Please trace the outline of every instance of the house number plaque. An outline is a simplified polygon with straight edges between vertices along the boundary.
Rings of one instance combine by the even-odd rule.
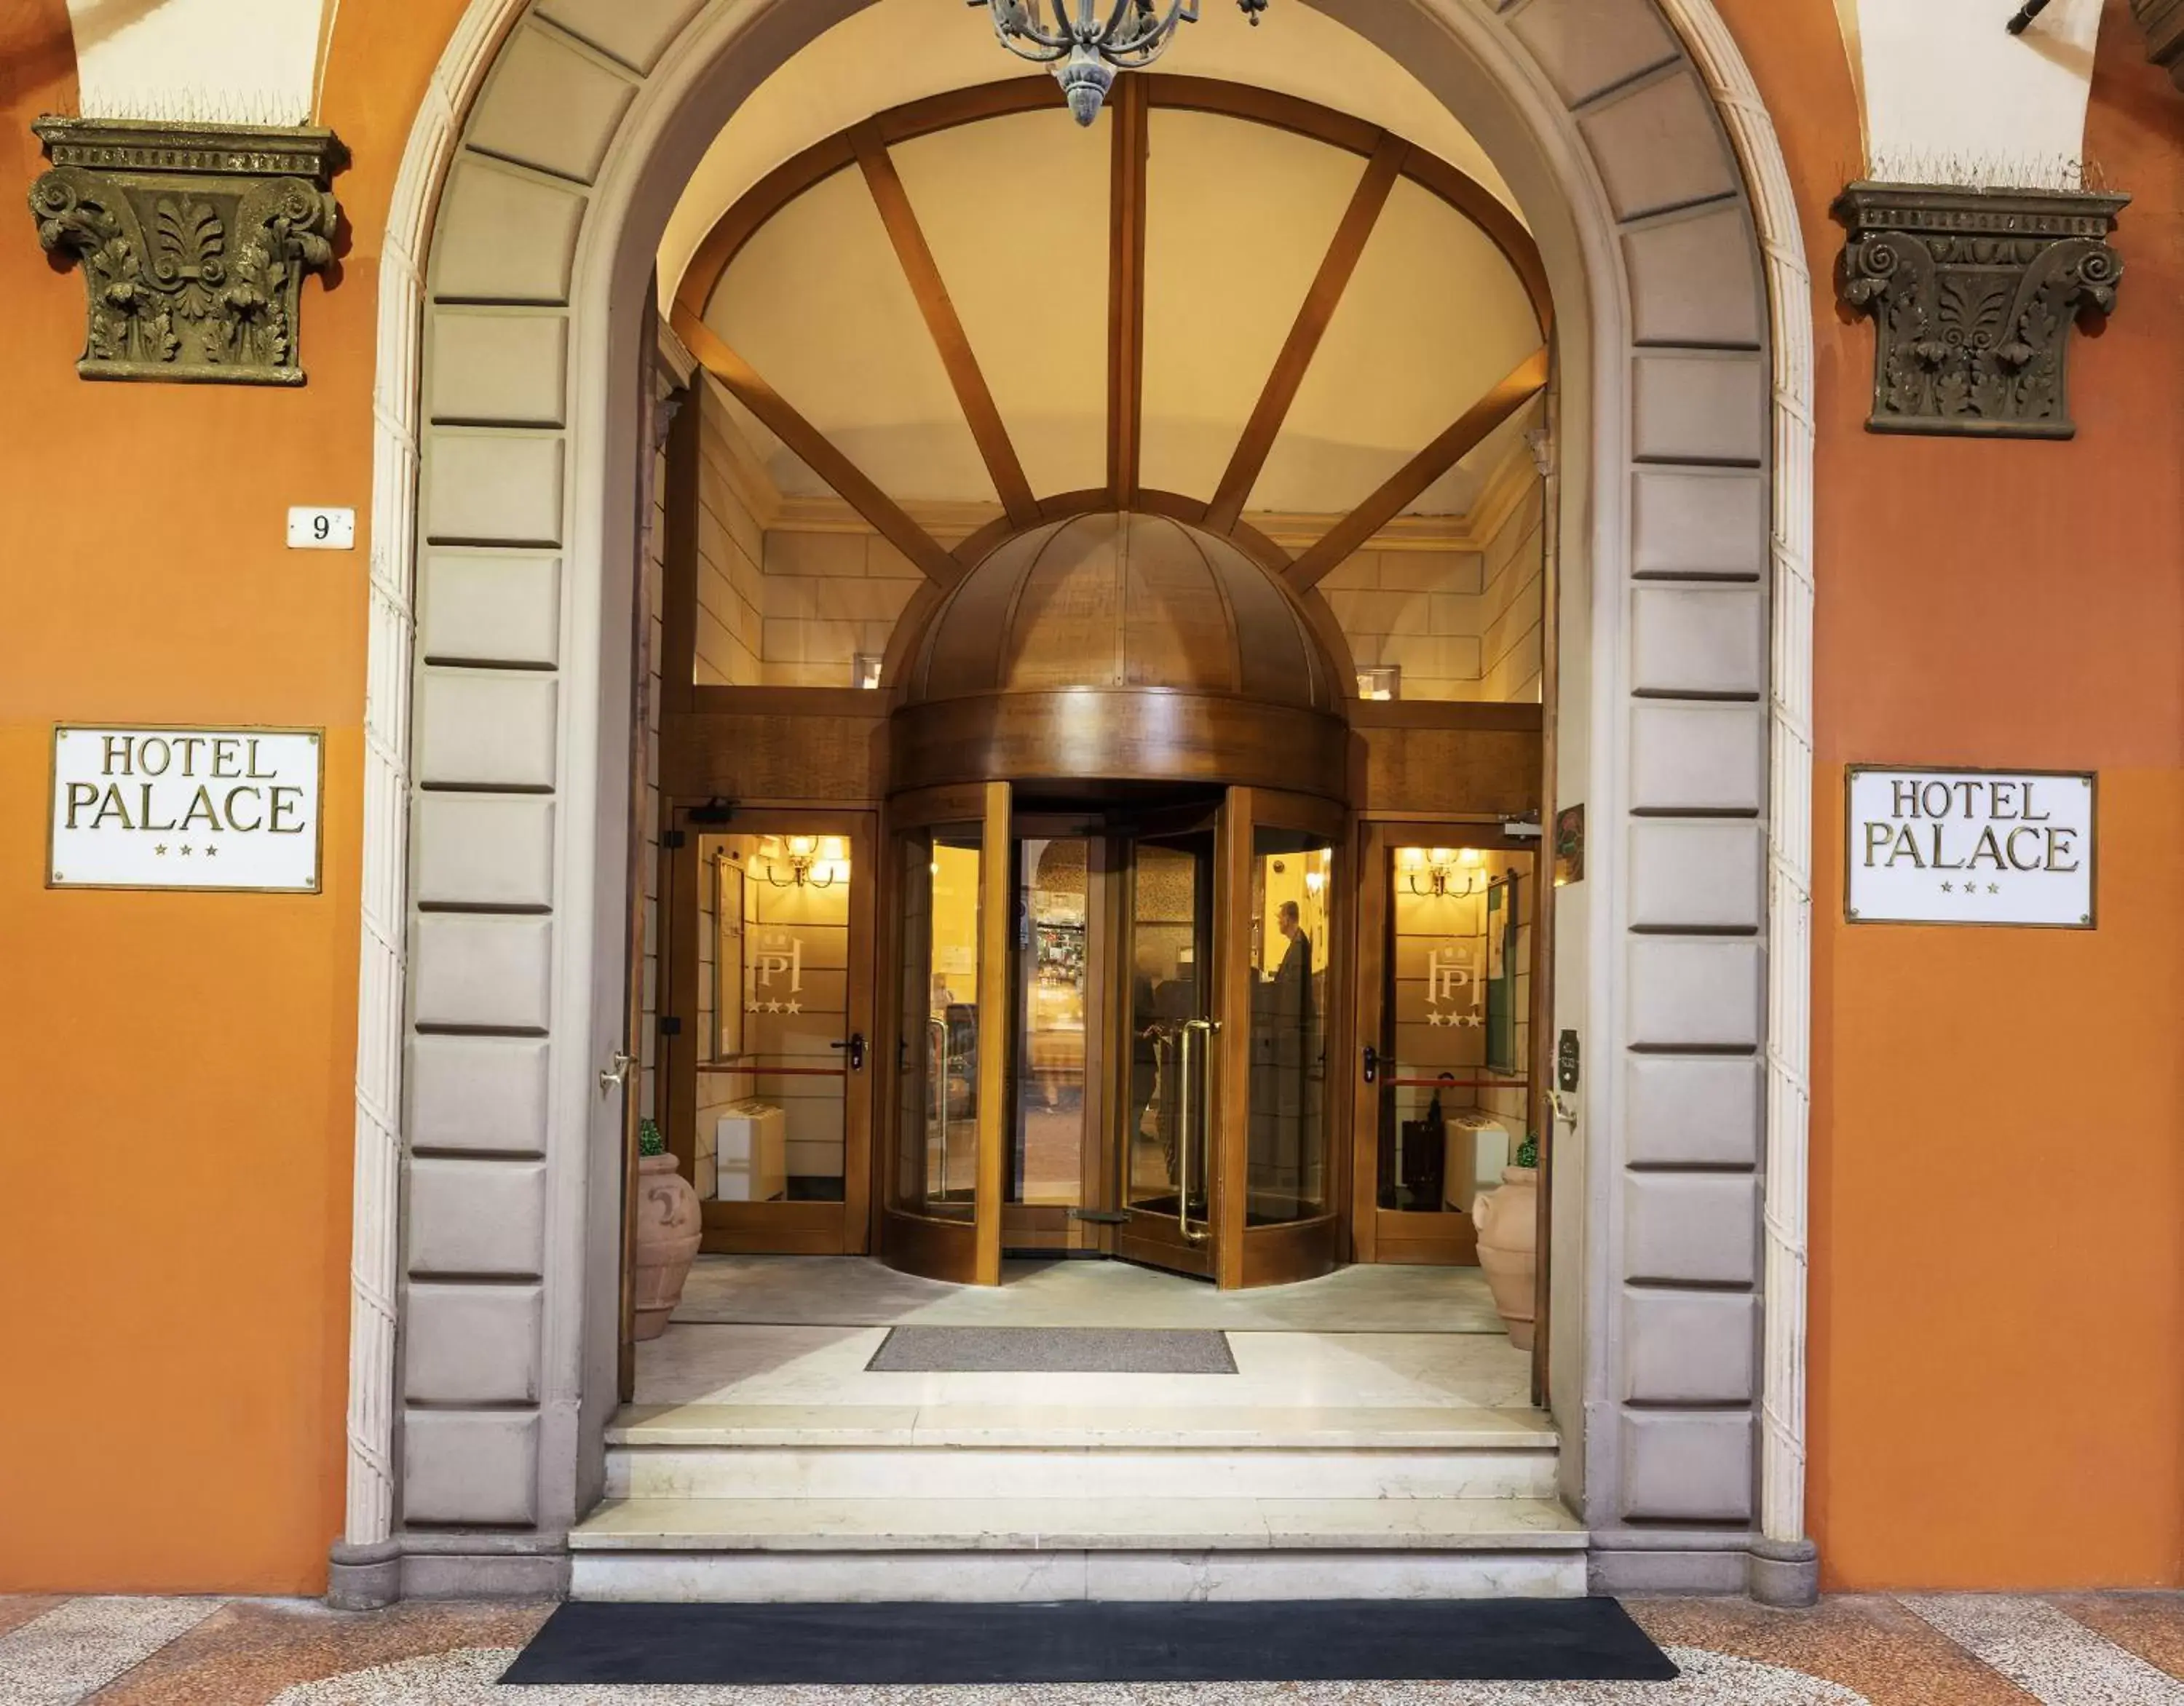
[[[1853,923],[1902,922],[2093,928],[2096,779],[2092,773],[2007,771],[1851,766],[1847,776],[1847,919]]]
[[[320,888],[323,739],[320,731],[252,728],[65,725],[55,729],[47,878],[49,886],[316,892]]]

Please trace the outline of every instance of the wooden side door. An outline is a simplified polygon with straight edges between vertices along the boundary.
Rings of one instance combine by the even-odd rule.
[[[1530,1062],[1509,1061],[1498,1071],[1489,1059],[1481,1019],[1486,948],[1474,945],[1496,916],[1478,890],[1503,864],[1518,870],[1517,905],[1524,909],[1529,1002],[1524,1017],[1528,1041],[1544,1021],[1546,930],[1536,915],[1540,895],[1536,839],[1513,838],[1492,825],[1446,820],[1368,820],[1357,834],[1359,944],[1355,987],[1356,1035],[1348,1069],[1355,1143],[1351,1171],[1351,1230],[1360,1261],[1475,1266],[1477,1232],[1469,1211],[1479,1189],[1490,1188],[1537,1116]],[[1485,1120],[1499,1136],[1480,1136],[1475,1122]]]
[[[858,810],[740,809],[730,814],[676,802],[668,806],[661,1030],[663,1131],[700,1193],[707,1252],[861,1254],[867,1248],[873,1107],[878,837],[873,813]]]

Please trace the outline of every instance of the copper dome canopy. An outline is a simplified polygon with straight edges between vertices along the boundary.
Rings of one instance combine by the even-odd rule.
[[[1340,697],[1330,668],[1294,597],[1228,540],[1163,515],[1106,510],[1039,525],[999,543],[956,584],[933,616],[905,672],[905,704],[972,695],[1088,688],[1167,689],[1242,697],[1264,703],[1331,712]]]
[[[897,788],[997,780],[1067,785],[1106,779],[1257,786],[1342,797],[1348,746],[1341,681],[1294,594],[1227,539],[1163,515],[1106,510],[1040,525],[995,545],[942,599],[911,653],[890,742]]]

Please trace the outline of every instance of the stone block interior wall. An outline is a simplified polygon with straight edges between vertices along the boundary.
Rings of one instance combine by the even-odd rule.
[[[858,653],[883,653],[897,619],[920,581],[920,573],[897,549],[867,531],[804,531],[763,526],[759,506],[732,447],[737,427],[717,389],[709,379],[701,386],[698,600],[694,679],[699,686],[849,686]]]
[[[1361,551],[1338,565],[1320,586],[1349,642],[1358,668],[1391,664],[1401,668],[1400,697],[1406,699],[1537,702],[1540,692],[1543,553],[1540,482],[1528,480],[1521,499],[1478,548],[1377,548]]]
[[[1539,702],[1541,693],[1541,647],[1544,608],[1543,486],[1536,480],[1527,482],[1522,499],[1493,536],[1483,555],[1483,585],[1479,608],[1483,698],[1500,702]]]
[[[749,686],[760,683],[760,655],[763,620],[763,534],[733,470],[727,436],[734,431],[724,399],[710,378],[701,374],[693,383],[691,405],[699,410],[697,571],[694,682],[700,686]]]

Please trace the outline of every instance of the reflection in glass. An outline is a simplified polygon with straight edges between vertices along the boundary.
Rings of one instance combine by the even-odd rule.
[[[979,922],[982,836],[976,825],[916,831],[899,838],[902,941],[900,1042],[897,1067],[897,1164],[893,1171],[895,1205],[911,1212],[968,1220],[973,1213],[978,1136]]]
[[[1526,912],[1534,856],[1527,851],[1412,847],[1393,849],[1389,867],[1389,928],[1382,1008],[1377,1202],[1382,1209],[1451,1214],[1467,1212],[1476,1193],[1497,1185],[1527,1130],[1530,937]]]
[[[1334,891],[1333,849],[1325,836],[1262,825],[1254,831],[1251,870],[1251,954],[1247,1225],[1278,1224],[1312,1218],[1328,1207],[1329,970],[1333,959],[1330,904]]]
[[[1022,1003],[1017,1052],[1016,1131],[1008,1201],[1077,1206],[1082,1197],[1085,1104],[1087,949],[1089,842],[1086,838],[1026,839],[1018,843],[1018,988]]]
[[[699,980],[698,1034],[704,1042],[697,1070],[694,1182],[701,1198],[741,1202],[843,1200],[847,1081],[841,1044],[848,1036],[848,941],[852,874],[848,840],[839,836],[733,834],[700,836],[700,868],[710,875],[699,892],[701,960],[711,974]]]

